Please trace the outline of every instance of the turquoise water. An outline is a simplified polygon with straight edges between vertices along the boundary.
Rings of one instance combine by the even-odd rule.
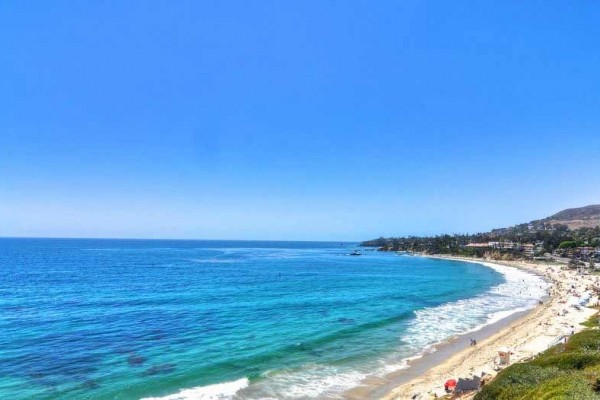
[[[436,260],[369,251],[358,257],[348,256],[356,244],[292,242],[0,239],[0,398],[23,399],[132,399],[165,396],[170,399],[247,398],[336,398],[368,376],[382,375],[404,366],[405,359],[450,336],[487,323],[493,314],[529,305],[535,295],[512,296],[502,291],[512,281],[498,271],[476,264]]]

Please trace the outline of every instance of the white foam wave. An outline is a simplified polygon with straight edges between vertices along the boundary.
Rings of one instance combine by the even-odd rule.
[[[457,335],[473,332],[480,329],[484,326],[496,322],[517,312],[527,310],[534,307],[538,300],[545,296],[548,285],[541,277],[518,269],[491,263],[480,263],[496,270],[504,275],[505,282],[492,288],[487,292],[472,298],[451,302],[435,307],[415,311],[415,317],[402,337],[402,341],[416,352]]]
[[[334,399],[341,398],[343,393],[349,388],[357,386],[369,375],[362,372],[348,368],[319,364],[309,364],[297,369],[290,369],[267,372],[264,376],[268,379],[257,382],[256,386],[247,393],[247,398],[305,399],[310,398],[323,398]]]
[[[422,357],[422,354],[417,356],[404,358],[399,362],[386,362],[382,359],[382,366],[376,371],[375,375],[385,375],[401,370],[409,368],[409,361],[413,361]]]
[[[239,391],[249,386],[249,382],[247,378],[243,378],[238,380],[229,382],[191,388],[182,390],[178,393],[161,397],[151,397],[140,399],[143,400],[222,400],[231,399]]]

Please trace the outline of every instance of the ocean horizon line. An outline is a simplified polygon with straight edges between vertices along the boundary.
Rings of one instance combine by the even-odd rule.
[[[191,238],[152,238],[130,237],[89,237],[53,236],[49,237],[41,236],[0,236],[0,240],[9,239],[25,239],[56,240],[120,240],[143,241],[184,241],[219,242],[259,242],[284,243],[288,242],[303,243],[332,243],[355,244],[359,244],[363,242],[360,240],[353,241],[343,240],[297,240],[293,239],[289,240],[277,239],[213,239]]]

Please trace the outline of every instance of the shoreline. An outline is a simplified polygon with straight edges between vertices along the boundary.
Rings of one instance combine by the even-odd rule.
[[[353,400],[368,398],[388,399],[390,394],[400,387],[420,378],[429,371],[449,358],[461,352],[474,349],[470,347],[470,338],[475,337],[479,344],[498,331],[526,316],[531,310],[518,311],[492,323],[486,325],[474,331],[461,334],[456,337],[451,338],[433,346],[433,351],[427,351],[423,355],[413,358],[408,361],[408,367],[391,373],[386,377],[385,381],[373,382],[373,386],[363,386],[355,388],[345,394],[344,399]]]
[[[542,299],[544,305],[538,305],[523,311],[518,311],[492,323],[486,325],[475,331],[467,332],[436,345],[434,351],[408,362],[409,368],[394,372],[384,379],[349,391],[344,398],[355,399],[368,397],[389,400],[411,399],[420,393],[420,400],[444,396],[443,384],[448,379],[468,378],[474,374],[479,375],[484,373],[493,378],[497,373],[492,366],[499,347],[509,347],[514,354],[511,357],[511,364],[530,358],[545,350],[560,337],[583,329],[580,323],[585,321],[597,311],[583,306],[579,312],[566,303],[572,291],[583,292],[586,286],[597,283],[599,277],[587,275],[581,276],[570,270],[563,270],[560,264],[544,264],[522,261],[495,261],[445,256],[423,256],[425,257],[477,263],[493,268],[489,264],[515,268],[540,276],[548,283],[549,295]],[[479,344],[474,347],[469,346],[469,337],[475,337]],[[557,316],[564,310],[568,311],[567,315]],[[594,296],[594,303],[599,300]]]
[[[471,338],[482,341],[517,320],[522,318],[535,309],[536,304],[524,309],[519,308],[497,319],[493,319],[474,328],[454,335],[432,345],[419,354],[405,359],[407,367],[392,372],[381,378],[367,378],[362,385],[348,390],[343,396],[344,399],[357,400],[364,398],[384,398],[398,387],[408,383],[412,380],[416,379],[448,358],[459,352],[469,350]],[[491,269],[502,274],[506,279],[509,273],[506,269],[510,265],[504,265],[498,262],[491,262],[487,260],[463,258],[441,255],[419,255],[419,257],[441,260],[447,260],[477,264]],[[541,278],[547,286],[551,287],[551,282],[540,271],[522,269],[527,273]],[[543,295],[538,298],[546,302],[549,296],[546,289]]]

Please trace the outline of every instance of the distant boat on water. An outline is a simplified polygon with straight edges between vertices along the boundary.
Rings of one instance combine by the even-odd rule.
[[[361,256],[362,254],[358,251],[354,251],[349,255],[354,256]]]

